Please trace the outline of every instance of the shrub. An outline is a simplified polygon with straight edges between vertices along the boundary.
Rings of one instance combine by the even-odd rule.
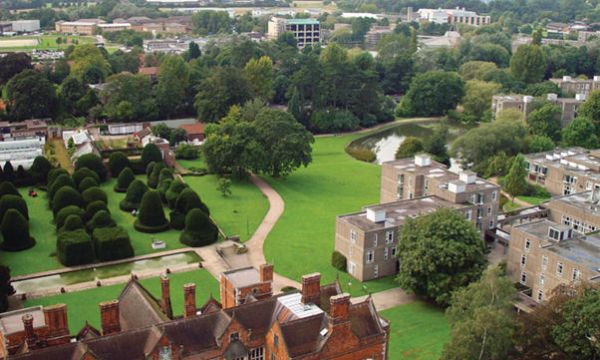
[[[190,188],[186,188],[181,192],[176,201],[174,210],[170,212],[170,217],[171,227],[180,230],[184,228],[185,224],[185,218],[188,213],[191,209],[197,208],[203,211],[207,216],[211,216],[210,215],[208,208],[200,199],[196,193]]]
[[[89,153],[91,154],[86,154],[79,157],[75,163],[75,167],[77,170],[85,167],[95,172],[99,177],[100,181],[106,180],[107,174],[107,170],[103,163],[101,158],[97,154]]]
[[[156,162],[152,161],[145,167],[145,172],[147,177],[149,177],[152,172],[154,167],[156,164]]]
[[[161,162],[162,163],[157,163],[152,167],[152,171],[150,175],[148,176],[147,185],[151,188],[155,189],[158,185],[159,181],[159,176],[162,170],[165,170],[166,166]]]
[[[109,212],[105,210],[100,210],[95,213],[91,219],[86,225],[87,229],[91,231],[98,228],[109,227],[115,226],[115,222],[111,217]]]
[[[83,200],[86,205],[92,203],[90,202],[98,201],[102,201],[106,203],[108,203],[108,199],[106,193],[98,187],[91,187],[83,192],[82,195]]]
[[[69,215],[66,219],[63,226],[59,229],[59,232],[70,231],[74,231],[80,229],[84,229],[84,226],[81,217],[76,215]]]
[[[202,210],[196,208],[189,211],[185,218],[185,228],[180,237],[180,242],[189,246],[196,247],[209,245],[217,241],[218,237],[218,230],[216,226],[212,221]]]
[[[121,227],[113,227],[98,228],[93,230],[92,236],[96,257],[101,261],[108,261],[122,259],[134,256],[134,251],[127,231]]]
[[[396,159],[399,159],[411,157],[423,151],[424,148],[422,140],[416,137],[408,136],[404,140],[397,150],[395,156]]]
[[[58,190],[64,187],[70,187],[74,189],[76,188],[75,182],[72,179],[68,174],[61,174],[55,179],[49,187],[48,192],[48,198],[50,199],[50,203],[52,203],[56,194]]]
[[[171,179],[163,179],[159,184],[157,188],[158,193],[159,192],[161,199],[163,203],[166,203],[166,193],[168,190],[170,186],[170,184],[174,181]]]
[[[92,242],[90,237],[86,231],[80,228],[79,230],[62,232],[58,235],[57,244],[57,253],[59,261],[65,266],[72,266],[86,264],[94,262],[94,251]]]
[[[175,180],[171,182],[169,188],[165,194],[165,198],[170,209],[175,207],[175,203],[179,195],[187,186],[186,184],[177,179],[175,179]]]
[[[175,152],[176,158],[179,159],[193,160],[198,158],[199,156],[199,151],[198,147],[192,145],[186,144],[180,144],[177,148]]]
[[[160,150],[156,145],[152,144],[148,144],[143,148],[141,158],[143,164],[147,166],[149,163],[154,162],[158,163],[163,161],[162,158],[162,154]]]
[[[90,169],[86,167],[82,168],[80,168],[73,173],[72,177],[76,185],[79,186],[79,185],[85,178],[90,177],[94,179],[98,183],[100,183],[100,178],[98,174]]]
[[[61,168],[54,168],[48,172],[47,179],[46,183],[49,188],[57,178],[61,175],[65,175],[70,176],[69,174],[65,169]]]
[[[99,185],[99,183],[92,177],[86,177],[79,183],[78,188],[79,192],[82,193],[86,191],[87,189],[100,186]]]
[[[78,191],[71,187],[66,186],[59,189],[55,194],[52,206],[53,212],[55,215],[62,209],[67,206],[72,205],[82,207],[84,201]]]
[[[93,201],[87,205],[85,211],[82,216],[84,222],[88,223],[87,222],[92,219],[95,214],[99,211],[103,210],[108,212],[109,214],[110,212],[106,203],[102,201]]]
[[[2,249],[6,251],[19,251],[27,249],[35,245],[35,240],[30,236],[28,223],[25,217],[16,209],[8,209],[3,216],[1,226],[1,230],[4,240],[2,244]]]
[[[130,212],[139,208],[143,195],[148,191],[148,187],[140,180],[135,179],[129,186],[125,197],[120,203],[120,208],[124,211]]]
[[[74,215],[80,217],[84,216],[84,210],[79,207],[74,205],[70,205],[63,208],[56,214],[55,219],[56,228],[59,229],[63,226],[69,216]]]
[[[52,165],[46,157],[42,156],[37,156],[29,170],[30,173],[36,183],[42,183],[46,182],[48,175],[52,168]]]
[[[127,157],[123,152],[118,151],[111,154],[109,158],[108,165],[112,177],[118,176],[125,168],[131,167],[130,161]]]
[[[346,151],[349,155],[358,160],[361,161],[369,162],[370,163],[375,161],[376,159],[376,154],[371,150],[367,148],[361,147],[351,147],[353,146],[346,148]]]
[[[4,179],[8,181],[13,181],[15,178],[14,169],[10,161],[7,161],[5,164],[3,169]]]
[[[331,261],[332,266],[338,270],[342,271],[346,271],[347,265],[347,261],[346,257],[339,252],[337,251],[333,251]]]
[[[10,209],[14,209],[20,212],[25,219],[29,219],[27,205],[24,199],[20,196],[8,194],[1,197],[0,200],[0,219],[3,219],[6,212]]]
[[[0,197],[6,195],[12,195],[21,196],[17,189],[16,188],[13,184],[13,183],[7,181],[3,181],[0,185]]]
[[[135,179],[135,177],[133,172],[130,167],[125,167],[119,174],[118,176],[117,183],[114,188],[115,193],[116,192],[126,192],[128,187]]]
[[[311,127],[319,132],[338,132],[348,130],[354,130],[358,128],[360,124],[360,120],[349,111],[347,110],[318,110],[313,113],[309,121]]]
[[[165,217],[160,197],[157,191],[150,190],[144,194],[140,207],[138,216],[133,226],[139,231],[149,233],[165,231],[169,228],[169,223]]]
[[[173,172],[171,169],[167,168],[162,168],[164,169],[161,169],[159,174],[158,181],[159,184],[165,180],[172,180],[174,179]]]

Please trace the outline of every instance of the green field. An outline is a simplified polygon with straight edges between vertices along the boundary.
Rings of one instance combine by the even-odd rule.
[[[126,284],[118,284],[78,292],[68,293],[25,301],[24,307],[62,303],[67,304],[69,326],[72,334],[76,334],[84,325],[86,321],[100,330],[99,302],[116,299]],[[196,283],[196,299],[198,308],[204,304],[210,295],[219,301],[220,295],[218,282],[207,270],[200,269],[188,272],[170,274],[170,288],[173,310],[175,315],[181,315],[183,311],[183,285],[187,283]],[[160,299],[160,281],[158,277],[139,280],[154,296]]]
[[[442,354],[443,346],[450,338],[450,328],[442,310],[438,308],[419,302],[415,302],[396,307],[380,312],[380,315],[391,322],[391,331],[389,347],[389,354],[388,358],[392,360],[438,360]]]
[[[276,272],[295,280],[300,280],[302,275],[314,272],[321,272],[323,282],[333,282],[338,274],[344,290],[355,296],[386,289],[397,286],[392,277],[361,283],[355,280],[344,272],[340,272],[331,266],[330,261],[334,245],[336,215],[359,211],[363,206],[379,203],[380,169],[378,165],[361,162],[354,159],[345,152],[345,146],[360,135],[347,135],[343,136],[317,138],[313,147],[313,162],[306,168],[301,168],[286,178],[281,179],[265,178],[285,200],[285,211],[266,240],[264,251],[266,260],[274,264]]]
[[[43,35],[39,36],[20,36],[0,38],[0,51],[22,51],[43,50],[56,50],[65,49],[71,45],[76,45],[72,42],[75,40],[78,44],[95,43],[95,38],[91,36],[76,36]],[[38,40],[38,45],[17,45],[13,46],[9,45],[5,47],[2,43],[14,42],[20,40]],[[56,43],[58,38],[62,39],[60,44]]]

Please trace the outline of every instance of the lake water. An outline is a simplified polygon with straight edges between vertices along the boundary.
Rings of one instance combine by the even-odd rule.
[[[13,281],[12,284],[18,294],[23,293],[34,292],[60,288],[64,286],[85,282],[94,281],[149,270],[164,270],[178,266],[200,262],[200,259],[195,252],[185,252],[176,254],[158,257],[119,264],[69,272],[55,275],[45,276],[18,281]]]

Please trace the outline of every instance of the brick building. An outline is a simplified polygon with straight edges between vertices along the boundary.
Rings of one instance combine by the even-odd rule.
[[[369,280],[396,274],[398,270],[397,248],[399,232],[407,219],[430,213],[440,208],[449,208],[461,212],[465,217],[474,222],[477,209],[476,205],[450,202],[435,196],[428,196],[415,199],[403,200],[366,207],[360,212],[338,216],[336,220],[336,228],[335,249],[347,258],[347,272],[352,276],[361,281]]]
[[[100,303],[102,330],[98,330],[88,325],[82,329],[72,341],[54,346],[44,342],[42,338],[25,340],[22,336],[21,344],[11,350],[11,359],[79,359],[84,360],[108,359],[112,360],[159,359],[246,359],[251,360],[280,359],[387,359],[389,332],[389,323],[378,315],[370,297],[358,302],[351,302],[348,294],[342,293],[339,282],[321,286],[319,273],[302,277],[302,291],[269,296],[262,299],[251,296],[243,304],[226,307],[212,299],[198,309],[196,305],[194,284],[184,285],[184,316],[178,317],[172,316],[168,278],[161,277],[161,299],[156,299],[134,279],[129,282],[117,300]],[[27,317],[33,308],[20,310]],[[37,345],[32,348],[25,345],[29,340]],[[263,266],[260,271],[266,270],[273,267]],[[19,325],[14,328],[22,331],[23,327]]]
[[[252,267],[239,268],[222,273],[220,277],[220,297],[224,308],[237,306],[250,301],[264,299],[272,296],[273,266],[269,264],[263,264],[258,271]]]
[[[382,168],[380,201],[383,203],[392,202],[403,199],[412,199],[432,195],[454,204],[467,204],[474,205],[473,214],[477,229],[483,234],[486,230],[494,228],[496,224],[500,191],[499,186],[478,177],[473,172],[463,171],[458,174],[452,172],[443,164],[433,161],[429,155],[419,154],[412,158],[401,159],[383,163]]]
[[[187,139],[189,141],[203,141],[205,137],[205,124],[201,122],[193,124],[184,124],[179,127],[183,129],[186,131]]]
[[[544,208],[548,209],[548,219],[554,222],[567,226],[576,232],[582,234],[586,234],[596,232],[600,227],[600,209],[599,205],[600,195],[600,190],[593,190],[554,198],[550,201],[544,204]]]
[[[575,94],[582,94],[586,96],[586,97],[593,91],[600,89],[600,76],[595,76],[591,79],[574,79],[570,76],[564,76],[561,78],[552,78],[548,80],[552,82],[557,85],[565,96],[575,96]]]
[[[555,94],[547,94],[547,98],[537,98],[527,95],[494,95],[492,99],[492,113],[495,115],[506,109],[515,109],[523,113],[525,120],[527,120],[529,113],[535,109],[537,104],[541,102],[548,102],[558,106],[561,110],[561,125],[564,127],[568,125],[577,115],[577,111],[586,98],[586,95],[582,94],[577,94],[575,98],[560,98]]]

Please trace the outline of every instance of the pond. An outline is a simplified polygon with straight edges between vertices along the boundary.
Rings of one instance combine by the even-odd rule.
[[[94,281],[149,270],[166,270],[166,269],[199,262],[201,260],[195,252],[185,252],[176,254],[162,256],[118,264],[68,272],[59,274],[39,277],[11,282],[17,294],[55,289],[84,282]]]
[[[434,119],[401,124],[373,133],[355,140],[349,146],[368,148],[376,154],[376,163],[380,164],[387,161],[395,160],[395,154],[398,148],[406,138],[408,136],[417,137],[423,139],[433,134],[434,127],[438,124],[438,120]],[[469,127],[458,124],[451,124],[449,127],[449,143],[469,129]]]

